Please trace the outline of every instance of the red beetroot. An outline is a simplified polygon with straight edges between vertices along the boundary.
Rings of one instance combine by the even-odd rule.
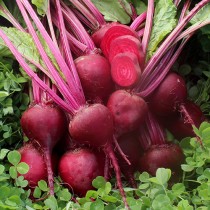
[[[109,29],[113,26],[119,24],[118,22],[110,22],[112,23],[106,24],[101,26],[101,28],[97,30],[97,31],[92,34],[92,36],[91,36],[94,43],[96,47],[100,47],[101,42],[104,36],[108,29]]]
[[[99,99],[103,101],[105,101],[108,97],[108,96],[112,91],[114,87],[114,84],[111,77],[111,67],[108,60],[104,57],[100,55],[96,54],[89,54],[85,56],[81,56],[74,61],[76,66],[79,77],[84,91],[85,96],[87,100],[96,101]]]
[[[113,40],[110,45],[109,57],[109,61],[112,62],[112,61],[116,55],[117,55],[120,53],[129,52],[133,53],[137,56],[139,64],[143,71],[144,63],[145,56],[143,52],[142,47],[140,40],[135,37],[134,37],[130,35],[123,35],[125,36],[121,36]]]
[[[163,116],[167,116],[175,113],[176,110],[179,110],[179,106],[183,103],[184,103],[187,98],[187,90],[184,79],[176,73],[170,72],[164,79],[162,82],[154,92],[149,99],[149,105],[151,108],[152,112],[158,115]]]
[[[100,45],[102,51],[104,55],[108,58],[109,58],[110,46],[112,41],[118,37],[126,35],[130,35],[135,37],[138,38],[138,36],[136,32],[128,26],[120,24],[116,25],[115,25],[108,29],[107,31],[104,35]]]
[[[122,151],[126,156],[130,162],[131,164],[132,165],[128,165],[128,164],[123,158],[120,154],[118,154],[119,164],[122,171],[122,172],[129,181],[132,187],[136,188],[136,185],[134,177],[134,172],[138,170],[138,165],[139,159],[143,153],[143,151],[139,142],[138,137],[138,133],[132,132],[134,133],[128,133],[121,136],[117,139],[119,145]]]
[[[45,105],[47,104],[37,104],[27,109],[23,114],[21,118],[21,126],[26,136],[33,141],[37,142],[41,147],[43,151],[46,165],[47,165],[48,177],[48,181],[50,189],[50,194],[52,195],[54,194],[53,177],[52,167],[51,160],[51,156],[53,148],[63,135],[66,128],[66,119],[64,113],[57,107],[51,104]]]
[[[78,111],[70,122],[69,127],[69,131],[73,139],[77,142],[85,144],[89,144],[94,147],[102,148],[107,155],[111,161],[114,168],[116,174],[117,184],[119,188],[121,195],[126,207],[129,208],[126,199],[125,193],[122,185],[121,178],[121,172],[114,152],[112,143],[113,143],[114,128],[112,115],[107,107],[101,104],[94,104],[87,107],[84,107],[79,110]]]
[[[28,164],[29,168],[29,171],[25,174],[21,176],[24,176],[24,179],[28,181],[30,189],[31,188],[35,188],[40,180],[46,180],[47,178],[47,170],[46,166],[42,152],[41,152],[30,143],[31,144],[27,144],[19,149],[20,155],[21,153],[21,158],[20,162],[24,162]]]
[[[126,53],[120,53],[116,55],[113,59],[111,63],[111,75],[114,82],[119,86],[123,88],[131,88],[135,86],[138,82],[140,78],[141,74],[141,69],[139,65],[138,58],[134,53],[128,52],[124,52]]]
[[[195,134],[192,127],[192,123],[188,121],[190,119],[185,116],[185,112],[184,114],[180,113],[177,113],[177,115],[173,116],[167,124],[166,126],[169,130],[176,138],[180,140],[183,138],[187,137],[191,137],[195,136]],[[191,101],[186,101],[185,103],[185,107],[193,123],[196,127],[199,127],[202,122],[205,121],[205,117],[200,108],[200,107]]]
[[[141,172],[145,171],[152,175],[153,176],[155,176],[157,169],[162,167],[163,168],[167,168],[171,169],[172,173],[172,180],[176,182],[180,179],[182,173],[181,166],[184,162],[185,158],[181,148],[178,145],[174,144],[162,144],[160,145],[154,145],[148,150],[144,153],[144,155],[140,158],[139,165],[139,169]]]
[[[118,136],[123,134],[126,133],[133,131],[138,128],[138,127],[144,120],[146,116],[148,108],[146,103],[143,99],[136,95],[128,92],[124,90],[117,90],[111,94],[108,100],[107,106],[112,114],[114,119],[114,124],[116,133]]]
[[[82,148],[84,149],[74,149],[76,150],[66,152],[61,158],[61,159],[59,163],[59,174],[64,183],[74,192],[80,196],[85,196],[86,192],[89,190],[93,189],[92,183],[93,179],[97,177],[98,176],[103,176],[104,170],[104,159],[101,159],[100,154],[97,153],[92,151],[93,150]]]

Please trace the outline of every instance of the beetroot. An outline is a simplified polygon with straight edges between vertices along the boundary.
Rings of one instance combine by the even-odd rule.
[[[59,174],[64,183],[75,193],[80,196],[85,196],[86,192],[89,190],[93,189],[92,184],[93,179],[97,177],[98,176],[103,176],[104,170],[104,160],[101,159],[100,154],[97,153],[92,151],[93,150],[82,148],[84,149],[74,149],[76,150],[66,152],[61,158],[59,164]]]
[[[156,172],[158,168],[167,168],[171,169],[172,173],[172,178],[174,182],[178,182],[181,177],[182,172],[181,168],[181,164],[183,164],[185,159],[184,155],[181,148],[178,145],[174,144],[163,144],[161,145],[154,145],[147,151],[144,154],[140,159],[139,164],[139,169],[141,172],[145,171],[154,176],[156,175]]]
[[[114,119],[114,123],[116,134],[119,135],[133,131],[138,128],[138,127],[144,120],[147,113],[147,105],[145,101],[141,98],[135,95],[124,90],[117,90],[111,94],[108,100],[107,105],[112,114]]]
[[[138,134],[137,132],[133,132],[131,133],[127,133],[121,136],[117,139],[119,145],[124,154],[127,157],[131,164],[129,166],[128,164],[122,157],[120,154],[118,154],[119,164],[123,174],[127,178],[130,183],[132,187],[136,188],[136,185],[134,177],[134,172],[138,170],[138,165],[139,159],[143,153],[143,151],[139,142],[138,138]]]
[[[126,53],[120,53],[116,55],[113,59],[111,63],[111,75],[114,82],[119,86],[126,89],[134,87],[138,82],[140,78],[141,74],[141,68],[140,68],[137,56],[133,53],[129,52],[124,52]]]
[[[84,92],[85,96],[87,100],[96,101],[99,99],[103,101],[105,101],[113,89],[114,85],[111,76],[111,67],[107,59],[97,54],[89,54],[85,56],[81,56],[74,61],[76,66],[77,70]]]
[[[21,153],[21,158],[20,162],[24,162],[28,164],[29,168],[29,171],[25,174],[21,176],[24,176],[24,179],[28,181],[28,184],[30,188],[34,188],[38,185],[38,181],[47,179],[47,169],[42,152],[35,147],[30,143],[23,146],[19,149],[20,155]]]
[[[23,114],[21,118],[21,126],[26,136],[31,140],[36,142],[42,147],[44,155],[46,166],[47,164],[48,177],[48,181],[50,189],[50,194],[53,195],[54,193],[53,179],[53,175],[51,161],[51,156],[53,148],[63,135],[66,128],[66,119],[64,113],[57,107],[51,104],[37,104],[33,106],[32,106],[26,110]]]
[[[183,103],[184,103],[187,98],[187,89],[185,83],[185,82],[182,77],[175,73],[171,72],[164,78],[164,79],[160,85],[158,87],[153,93],[149,99],[149,105],[153,113],[154,113],[161,116],[165,116],[170,115],[175,113],[175,110],[179,110],[179,106]]]
[[[100,45],[102,51],[104,55],[108,58],[109,58],[110,46],[112,41],[118,37],[126,35],[130,35],[135,37],[138,38],[138,36],[136,32],[134,30],[127,26],[126,25],[118,24],[119,25],[115,25],[111,27],[110,27],[104,35]]]
[[[96,47],[100,47],[101,42],[104,36],[108,29],[109,29],[113,26],[119,24],[118,22],[112,22],[101,26],[101,28],[94,32],[91,36],[92,39]]]
[[[94,147],[102,148],[111,161],[114,168],[116,175],[117,183],[120,192],[122,196],[123,201],[128,209],[129,208],[127,203],[125,194],[121,180],[121,172],[113,148],[113,144],[112,146],[113,140],[114,128],[112,115],[107,107],[101,104],[94,104],[89,106],[81,108],[76,114],[70,122],[69,127],[69,131],[71,135],[74,140],[80,143],[88,144]]]
[[[195,133],[193,132],[192,123],[187,120],[190,119],[186,117],[185,114],[181,113],[176,113],[178,114],[170,118],[170,122],[167,123],[166,126],[169,130],[176,138],[180,140],[183,138],[187,137],[191,137],[195,136]],[[193,126],[194,125],[197,127],[199,127],[202,122],[205,121],[205,117],[201,110],[199,106],[198,106],[194,103],[193,102],[188,100],[188,101],[185,102],[185,107],[187,111],[190,116],[189,116],[193,122]]]

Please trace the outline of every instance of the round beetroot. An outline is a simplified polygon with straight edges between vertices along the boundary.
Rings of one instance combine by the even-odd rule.
[[[179,180],[181,176],[182,172],[181,168],[181,164],[183,164],[185,159],[182,149],[177,145],[175,144],[163,144],[161,145],[153,145],[150,149],[146,151],[142,157],[140,158],[139,165],[139,169],[141,172],[145,171],[154,176],[156,175],[156,172],[158,168],[167,168],[171,169],[172,173],[172,178],[175,182]]]
[[[115,129],[118,136],[119,135],[133,131],[138,128],[138,127],[144,120],[146,116],[148,108],[146,103],[143,99],[136,95],[128,92],[124,90],[117,90],[111,94],[108,100],[107,106],[112,114],[113,116]]]
[[[48,177],[47,170],[47,169],[44,158],[43,153],[41,152],[31,144],[26,144],[26,145],[20,148],[19,151],[21,155],[21,159],[20,162],[24,162],[28,164],[29,168],[29,171],[25,174],[21,175],[25,177],[23,178],[28,181],[30,189],[31,188],[35,188],[40,180],[47,180],[47,175]]]
[[[82,148],[84,149],[78,149],[71,151],[69,151],[62,156],[59,165],[59,174],[64,183],[77,194],[81,196],[85,195],[87,191],[93,189],[92,183],[93,179],[97,177],[98,176],[103,176],[104,170],[104,162],[98,154],[88,149]]]
[[[180,104],[184,102],[187,98],[187,90],[184,79],[176,73],[170,72],[164,79],[154,92],[149,99],[149,105],[151,108],[152,112],[156,114],[161,116],[165,116],[173,114],[175,110],[179,109]]]
[[[97,101],[97,99],[104,101],[108,98],[108,96],[112,91],[114,87],[114,84],[112,80],[111,73],[111,68],[108,60],[104,57],[100,55],[96,54],[90,54],[88,55],[82,56],[78,58],[74,61],[79,75],[86,99],[89,100],[93,101]]]

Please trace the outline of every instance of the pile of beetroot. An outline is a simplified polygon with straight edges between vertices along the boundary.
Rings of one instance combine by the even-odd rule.
[[[201,1],[191,9],[189,0],[182,5],[181,13],[176,27],[161,44],[156,52],[149,59],[146,54],[152,28],[154,12],[154,0],[148,0],[148,10],[138,17],[133,9],[133,21],[130,26],[114,22],[107,22],[90,0],[71,1],[68,5],[59,0],[49,1],[49,8],[44,18],[39,18],[28,0],[16,0],[17,4],[24,19],[27,28],[24,28],[12,18],[8,11],[4,11],[14,26],[21,32],[30,34],[43,62],[38,63],[26,57],[4,33],[4,29],[0,29],[0,35],[21,66],[31,79],[32,99],[30,106],[22,115],[21,124],[24,135],[30,140],[19,150],[21,154],[21,161],[26,162],[30,168],[28,173],[24,177],[29,183],[29,187],[33,189],[41,179],[48,180],[51,195],[54,195],[54,176],[60,176],[64,184],[78,196],[84,196],[88,190],[92,189],[92,180],[98,176],[103,176],[108,180],[112,177],[114,170],[118,187],[126,207],[129,208],[121,179],[123,174],[125,178],[132,187],[137,187],[133,176],[136,171],[147,171],[153,176],[159,167],[171,168],[173,175],[173,181],[179,181],[184,156],[179,145],[168,141],[166,135],[166,128],[178,139],[194,135],[201,145],[203,144],[193,131],[193,126],[197,127],[206,119],[198,106],[188,99],[187,88],[183,77],[170,70],[186,43],[199,27],[184,28],[200,9],[210,2],[206,0]],[[174,1],[174,6],[180,7],[180,1]],[[31,68],[31,64],[37,68],[36,72]]]

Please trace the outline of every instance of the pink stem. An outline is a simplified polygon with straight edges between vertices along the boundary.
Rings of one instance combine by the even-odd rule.
[[[147,16],[147,12],[144,12],[138,16],[132,23],[130,26],[130,28],[132,28],[134,30],[138,30],[138,28],[143,22],[144,24],[144,20],[145,21]]]
[[[58,18],[59,24],[60,34],[63,44],[64,49],[64,53],[65,59],[69,68],[72,69],[72,73],[77,86],[80,87],[81,87],[81,85],[78,74],[77,73],[76,69],[72,56],[70,48],[67,37],[65,24],[64,23],[63,15],[61,9],[60,1],[59,0],[55,0],[56,5],[57,9]],[[71,81],[71,76],[70,71],[64,71],[64,74],[69,82]]]
[[[51,153],[49,149],[47,148],[45,148],[44,151],[44,156],[47,169],[48,177],[48,182],[50,191],[50,195],[53,196],[54,194],[54,181],[52,167],[51,157]]]
[[[30,67],[25,61],[19,52],[12,43],[7,37],[1,29],[0,30],[0,36],[4,41],[5,43],[12,53],[21,66],[31,79],[37,82],[37,83],[43,91],[46,91],[55,102],[56,103],[62,108],[71,114],[75,114],[75,110],[68,104],[65,102],[50,89],[34,72]]]
[[[130,206],[129,208],[126,198],[126,195],[124,190],[123,187],[121,179],[121,171],[118,163],[114,152],[111,144],[107,145],[106,146],[104,149],[105,155],[106,153],[109,157],[111,161],[115,171],[117,183],[118,187],[124,203],[125,207],[130,210]]]
[[[49,58],[42,45],[42,44],[39,39],[28,16],[20,0],[17,0],[17,3],[23,16],[25,21],[32,36],[39,52],[48,69],[56,82],[60,89],[62,89],[62,93],[68,102],[75,109],[79,109],[80,105],[82,105],[76,102],[75,98],[77,98],[76,95],[80,96],[81,95],[77,93],[75,93],[79,91],[75,90],[74,84],[68,83],[72,86],[68,87],[61,77]],[[34,12],[30,5],[29,6],[29,14],[38,19],[39,27],[44,29],[39,30],[45,33],[40,33],[46,35],[47,35],[45,41],[48,43],[50,43],[49,47],[53,49],[55,51],[59,52],[60,57],[61,57],[63,62],[61,63],[65,63],[58,49],[53,43],[43,26]],[[68,69],[64,69],[61,68],[64,72]],[[70,78],[66,78],[72,81]],[[26,5],[29,3],[26,1],[24,2],[27,2]],[[44,35],[43,38],[45,38]]]
[[[152,29],[153,20],[154,10],[154,0],[148,0],[148,4],[147,15],[146,20],[144,33],[142,41],[142,49],[144,53],[145,55],[147,50],[147,49],[150,38],[151,33]]]

